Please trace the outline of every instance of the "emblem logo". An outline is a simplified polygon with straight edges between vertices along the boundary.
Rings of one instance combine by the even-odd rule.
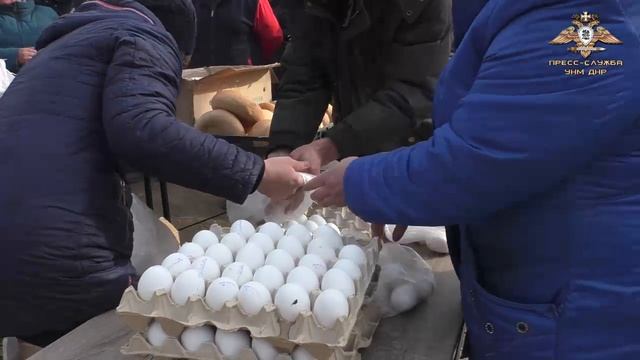
[[[553,45],[559,45],[573,42],[577,45],[569,48],[568,51],[575,53],[580,53],[584,58],[588,58],[593,52],[602,52],[607,48],[595,46],[599,42],[614,45],[622,44],[623,42],[609,32],[607,29],[600,25],[599,16],[595,14],[590,14],[584,11],[583,13],[572,17],[572,22],[573,26],[571,26],[562,31],[557,37],[549,42]]]

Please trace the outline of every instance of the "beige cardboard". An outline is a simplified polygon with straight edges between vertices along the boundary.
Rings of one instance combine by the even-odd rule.
[[[272,101],[271,70],[280,65],[278,64],[260,66],[221,66],[183,70],[179,96],[177,100],[177,118],[188,124],[193,125],[196,119],[211,110],[209,102],[218,91],[225,89],[235,89],[251,100],[260,103]]]

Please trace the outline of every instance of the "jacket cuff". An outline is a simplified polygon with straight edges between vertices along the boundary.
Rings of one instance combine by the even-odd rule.
[[[257,177],[252,191],[250,192],[252,193],[256,192],[263,179],[266,168],[266,165],[263,160],[263,162],[260,171]]]
[[[0,51],[0,59],[6,59],[6,66],[9,71],[15,73],[19,70],[19,66],[17,61],[18,53],[19,48],[2,48]]]
[[[335,145],[338,151],[339,157],[340,159],[352,156],[358,156],[362,155],[362,147],[359,141],[359,136],[355,130],[350,126],[347,123],[341,122],[328,129],[325,136],[331,140]]]

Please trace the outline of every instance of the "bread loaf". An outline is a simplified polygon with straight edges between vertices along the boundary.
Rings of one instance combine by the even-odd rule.
[[[233,114],[225,110],[220,109],[216,109],[202,115],[195,123],[195,127],[201,131],[207,133],[222,136],[241,136],[245,134],[245,130],[239,119]]]
[[[272,120],[274,113],[271,111],[264,109],[262,111],[262,120]]]
[[[331,121],[333,118],[333,106],[330,104],[329,104],[326,110],[326,113]]]
[[[264,119],[256,124],[249,132],[248,134],[249,136],[258,137],[268,137],[270,133],[270,129],[272,120],[270,119]]]
[[[273,102],[266,102],[268,103],[263,103],[259,105],[262,109],[271,111],[272,112],[276,111],[275,110],[275,103]]]
[[[248,99],[236,90],[224,90],[217,93],[210,102],[211,107],[213,110],[220,109],[225,110],[235,115],[241,122],[245,129],[249,129],[262,119],[262,109],[254,102]]]

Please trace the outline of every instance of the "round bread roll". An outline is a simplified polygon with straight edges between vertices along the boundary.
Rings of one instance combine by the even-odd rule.
[[[245,134],[245,130],[239,119],[233,114],[225,110],[220,109],[216,109],[202,115],[195,123],[195,127],[199,130],[206,133],[222,136],[241,136]]]
[[[270,133],[270,129],[272,120],[269,118],[270,119],[265,119],[259,122],[250,130],[248,134],[249,136],[258,137],[268,137]]]
[[[272,120],[274,113],[271,111],[264,109],[262,111],[262,120],[260,121],[267,120]]]
[[[275,102],[267,102],[259,105],[262,109],[271,111],[272,112],[276,111],[275,110]]]
[[[331,120],[329,116],[325,113],[323,117],[322,122],[320,126],[320,128],[324,128],[328,127],[331,123]]]
[[[236,90],[224,90],[217,93],[210,102],[211,107],[213,110],[222,109],[234,114],[241,122],[245,129],[249,129],[262,119],[262,109],[254,102],[248,99]]]
[[[329,104],[326,110],[326,115],[328,115],[329,119],[332,120],[333,118],[333,106],[330,104]]]

